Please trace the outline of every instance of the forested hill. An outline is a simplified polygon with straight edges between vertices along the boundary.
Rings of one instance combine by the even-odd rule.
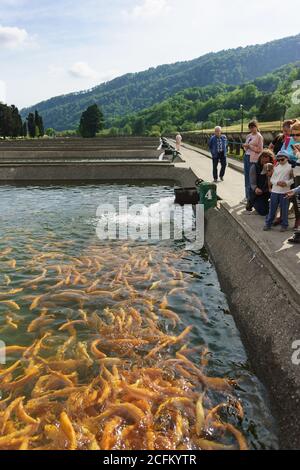
[[[300,33],[299,35],[274,41],[261,45],[251,46],[207,54],[194,60],[167,65],[163,65],[143,72],[125,75],[87,91],[59,96],[22,110],[22,117],[36,109],[42,114],[46,127],[52,127],[58,130],[72,129],[77,128],[82,111],[92,104],[96,103],[101,106],[106,118],[111,118],[142,110],[162,101],[179,91],[192,87],[198,87],[221,83],[231,85],[237,85],[247,82],[274,70],[283,65],[295,62],[300,60]]]
[[[243,104],[245,120],[257,117],[261,122],[278,121],[284,118],[291,118],[300,117],[300,103],[293,103],[292,96],[295,91],[293,84],[300,80],[300,62],[286,65],[273,72],[241,85],[232,85],[218,84],[201,87],[192,87],[179,92],[161,102],[141,111],[116,118],[106,123],[110,128],[109,135],[126,135],[132,133],[152,135],[170,134],[180,131],[191,131],[211,128],[218,124],[224,126],[239,123],[241,118],[241,112],[240,105]]]

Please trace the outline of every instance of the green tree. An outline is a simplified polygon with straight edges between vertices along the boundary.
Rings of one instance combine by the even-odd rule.
[[[123,135],[128,136],[132,135],[132,128],[128,122],[124,127],[123,130]]]
[[[145,125],[145,121],[143,118],[139,118],[134,122],[133,133],[134,135],[141,136],[145,135],[146,128]]]
[[[10,107],[4,104],[0,104],[0,136],[5,138],[11,136],[13,127],[12,111]]]
[[[110,127],[109,133],[108,135],[112,137],[118,136],[119,135],[119,131],[118,128],[114,127],[112,127],[111,129]]]
[[[81,118],[79,128],[80,135],[85,138],[92,138],[96,136],[97,132],[103,129],[104,125],[104,119],[103,114],[99,108],[96,104],[95,104],[88,107],[86,111],[83,112]]]
[[[22,126],[23,126],[21,117],[19,113],[18,108],[13,105],[11,107],[11,123],[12,125],[11,130],[11,134],[9,134],[13,137],[17,137],[22,135]]]
[[[35,116],[33,113],[29,113],[28,117],[27,118],[27,125],[29,137],[34,138],[35,138],[36,134],[36,127],[35,120]]]
[[[39,111],[35,111],[35,120],[36,132],[36,136],[42,137],[45,135],[45,131],[43,121],[42,115],[41,117],[38,112]]]
[[[23,137],[27,137],[27,125],[26,120],[23,124],[22,131],[22,135]]]
[[[50,128],[46,129],[46,130],[45,134],[50,137],[55,137],[56,133],[56,132],[53,128]]]

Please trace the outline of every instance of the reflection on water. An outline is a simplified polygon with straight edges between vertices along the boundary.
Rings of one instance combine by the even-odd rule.
[[[220,289],[215,271],[205,252],[193,253],[184,251],[180,243],[102,242],[95,237],[97,205],[104,202],[116,202],[119,195],[127,195],[132,203],[155,204],[161,198],[172,197],[172,189],[160,186],[104,186],[0,188],[1,239],[0,244],[0,338],[7,346],[7,365],[0,368],[0,449],[246,449],[277,448],[276,431],[263,388],[248,366],[247,358],[224,295]]]

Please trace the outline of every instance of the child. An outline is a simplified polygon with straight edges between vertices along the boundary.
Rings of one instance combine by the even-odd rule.
[[[274,169],[271,179],[272,189],[269,215],[267,216],[264,231],[270,230],[274,221],[278,207],[280,206],[281,212],[281,231],[284,232],[288,229],[288,217],[289,201],[287,197],[286,197],[289,192],[294,181],[292,168],[288,161],[288,155],[284,152],[279,152],[276,158],[278,165]]]
[[[289,243],[294,244],[300,244],[300,225],[298,225],[296,224],[294,235],[291,239],[288,240]],[[297,197],[298,195],[298,200],[297,200],[299,208],[300,211],[300,186],[298,186],[298,187],[291,191],[287,193],[287,197],[289,198],[293,198],[295,196]]]
[[[268,186],[270,193],[272,190],[271,177],[272,177],[274,170],[274,166],[272,163],[268,163],[264,165],[263,170],[261,174],[263,175],[267,175]]]

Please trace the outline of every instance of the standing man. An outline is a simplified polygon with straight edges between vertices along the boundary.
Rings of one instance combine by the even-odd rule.
[[[179,132],[176,136],[176,149],[179,153],[181,149],[182,140],[183,140],[181,135],[180,134]]]
[[[218,167],[219,161],[221,165],[220,178],[222,182],[224,179],[227,163],[227,137],[222,134],[222,129],[219,125],[215,129],[215,135],[210,138],[209,144],[209,148],[212,155],[213,163],[213,174],[214,182],[217,183],[218,181]]]

